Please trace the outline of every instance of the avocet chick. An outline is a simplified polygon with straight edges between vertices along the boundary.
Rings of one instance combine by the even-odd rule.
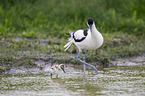
[[[65,65],[63,64],[59,64],[61,65],[56,65],[52,66],[51,70],[50,68],[50,74],[52,79],[53,74],[54,75],[55,75],[57,79],[59,74],[62,70],[65,74],[66,73],[64,69],[65,69]]]

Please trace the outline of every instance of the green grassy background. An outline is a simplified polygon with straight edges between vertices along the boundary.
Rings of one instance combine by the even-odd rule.
[[[1,46],[0,53],[0,66],[11,65],[9,66],[18,65],[25,65],[27,61],[29,65],[33,65],[35,60],[41,59],[45,61],[51,60],[55,62],[64,63],[77,63],[77,61],[74,57],[70,58],[73,54],[77,55],[77,49],[73,44],[67,52],[65,52],[63,47],[67,42],[67,38],[71,36],[68,35],[69,31],[75,31],[81,29],[88,28],[87,24],[87,18],[91,17],[94,18],[97,29],[101,32],[104,38],[104,45],[98,50],[88,52],[87,62],[94,62],[99,61],[103,63],[117,58],[124,57],[135,56],[140,55],[145,53],[145,42],[144,44],[145,38],[144,34],[145,32],[145,0],[0,0],[0,48]],[[41,38],[49,40],[45,42],[45,46],[41,46],[42,41],[37,40]],[[22,40],[17,41],[12,38],[22,38]],[[48,57],[47,60],[40,57]],[[25,38],[29,38],[26,41]]]
[[[145,0],[1,0],[0,3],[0,35],[1,37],[6,36],[4,37],[13,36],[19,36],[31,38],[46,38],[49,36],[53,36],[61,38],[62,37],[66,37],[66,34],[70,31],[75,31],[78,29],[87,28],[86,21],[88,17],[90,17],[94,18],[96,25],[96,26],[101,33],[105,33],[110,32],[108,33],[113,34],[115,32],[120,32],[131,34],[138,36],[140,36],[144,34],[145,28]]]

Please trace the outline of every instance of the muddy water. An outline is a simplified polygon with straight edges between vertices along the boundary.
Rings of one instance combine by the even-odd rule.
[[[112,96],[116,95],[129,96],[137,96],[135,95],[141,96],[145,96],[145,60],[144,55],[140,57],[133,58],[129,58],[122,60],[115,61],[111,62],[116,66],[112,66],[108,68],[104,68],[103,70],[99,70],[100,74],[96,75],[94,71],[94,70],[91,69],[87,67],[86,72],[86,77],[84,80],[83,66],[73,65],[68,65],[66,68],[66,72],[65,74],[60,72],[59,77],[60,78],[50,78],[49,73],[50,66],[48,65],[47,64],[43,70],[37,69],[22,69],[11,69],[7,75],[4,75],[0,76],[0,96],[79,96],[94,96],[103,95]]]

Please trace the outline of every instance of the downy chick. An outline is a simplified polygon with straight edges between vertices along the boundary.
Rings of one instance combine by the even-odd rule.
[[[61,65],[56,65],[52,66],[51,70],[50,68],[50,73],[51,79],[53,75],[55,75],[57,79],[59,74],[62,70],[65,74],[66,73],[64,69],[65,69],[65,65],[63,64],[59,64]]]

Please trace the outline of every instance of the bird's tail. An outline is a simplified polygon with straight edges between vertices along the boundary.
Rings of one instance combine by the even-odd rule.
[[[73,32],[69,32],[71,36],[68,40],[69,42],[63,47],[67,49],[63,50],[66,51],[71,45],[74,41],[73,36]]]

